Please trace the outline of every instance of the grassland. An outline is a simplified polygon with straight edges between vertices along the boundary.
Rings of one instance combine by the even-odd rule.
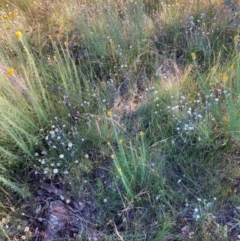
[[[237,1],[207,0],[162,0],[71,0],[45,1],[35,0],[14,1],[1,0],[0,5],[0,57],[0,138],[0,240],[16,241],[23,240],[74,240],[109,241],[113,240],[130,241],[179,241],[186,240],[205,241],[240,240],[240,200],[239,196],[240,182],[239,160],[240,156],[240,35],[240,7]]]

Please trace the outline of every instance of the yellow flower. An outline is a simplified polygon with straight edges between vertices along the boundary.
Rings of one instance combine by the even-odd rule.
[[[237,42],[239,41],[239,36],[237,35],[234,36],[234,41]]]
[[[7,71],[8,76],[13,76],[15,71],[14,68],[8,68]]]
[[[119,167],[118,166],[117,171],[120,173],[122,173],[122,169]]]
[[[122,144],[123,140],[121,139],[120,138],[119,143]]]
[[[193,51],[191,54],[192,59],[195,60],[196,60],[196,55]]]
[[[113,114],[114,113],[110,110],[107,111],[107,116],[111,117]]]
[[[139,133],[140,136],[143,136],[144,134],[143,130],[142,132],[141,130]]]
[[[114,159],[115,155],[113,154],[111,154],[111,158]]]
[[[225,83],[226,82],[228,81],[228,75],[224,75],[222,79]]]
[[[9,15],[5,14],[3,17],[5,21],[6,19],[6,21],[10,20],[10,19]]]
[[[110,146],[111,145],[110,142],[106,142],[108,143],[106,144]]]
[[[16,31],[15,34],[16,38],[21,39],[22,37],[22,33],[20,31]]]
[[[12,18],[17,18],[18,17],[18,13],[16,12],[14,12],[11,14]]]

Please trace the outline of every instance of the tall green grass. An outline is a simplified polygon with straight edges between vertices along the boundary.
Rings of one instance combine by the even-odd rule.
[[[24,5],[16,2],[14,11],[19,10],[20,17],[10,22],[2,18],[4,25],[9,24],[10,30],[0,37],[3,44],[0,48],[1,63],[5,69],[0,76],[1,89],[0,94],[0,158],[0,182],[10,190],[24,197],[28,195],[23,183],[14,183],[21,169],[41,172],[49,165],[50,174],[42,177],[53,183],[59,176],[66,186],[67,194],[72,189],[76,199],[87,203],[92,198],[98,214],[96,225],[108,238],[126,240],[156,240],[179,239],[208,240],[208,233],[204,231],[210,224],[217,240],[230,231],[214,218],[222,202],[230,196],[235,200],[231,188],[232,182],[238,175],[234,156],[237,152],[231,147],[239,141],[240,72],[237,42],[232,39],[237,30],[229,20],[228,11],[224,16],[218,0],[211,6],[205,1],[192,2],[187,8],[183,1],[166,1],[152,5],[154,1],[100,1],[57,1],[48,6],[30,1]],[[22,38],[16,38],[15,31],[22,31]],[[81,239],[91,237],[88,229]],[[8,68],[16,69],[13,75],[7,72]],[[227,61],[235,64],[232,69]],[[126,83],[126,90],[120,90]],[[35,22],[42,23],[35,27]],[[174,63],[174,68],[168,63]]]

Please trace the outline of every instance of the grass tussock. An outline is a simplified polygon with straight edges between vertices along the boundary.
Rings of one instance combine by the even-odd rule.
[[[92,1],[79,0],[67,1],[29,1],[2,1],[0,5],[0,26],[2,33],[0,37],[0,120],[0,240],[7,240],[152,240],[238,240],[240,236],[239,227],[239,167],[240,70],[239,47],[240,7],[237,1],[136,0]]]

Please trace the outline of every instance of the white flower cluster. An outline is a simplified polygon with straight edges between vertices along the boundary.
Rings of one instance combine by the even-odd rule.
[[[212,202],[208,202],[206,199],[202,200],[201,198],[197,198],[197,204],[194,204],[192,208],[193,210],[193,217],[196,222],[202,218],[206,217],[208,215],[212,215],[210,211],[212,206],[216,200],[216,198],[214,197]],[[189,204],[187,200],[185,203],[185,207],[188,208],[189,208]]]
[[[156,102],[156,108],[153,113],[161,115],[166,112],[168,116],[172,119],[175,124],[174,132],[185,142],[187,142],[187,139],[193,137],[197,139],[195,140],[201,141],[202,138],[199,135],[199,126],[205,126],[207,121],[209,118],[214,119],[213,110],[215,108],[223,108],[226,104],[225,98],[228,98],[229,92],[220,88],[214,88],[210,90],[208,96],[203,93],[197,93],[194,100],[192,96],[186,95],[179,93],[171,96],[169,101],[169,105],[163,108],[159,108],[161,102],[161,98],[155,97],[154,102]]]
[[[69,128],[56,117],[55,119],[56,125],[51,125],[50,130],[45,131],[41,129],[40,132],[42,141],[41,145],[38,143],[36,143],[35,147],[37,151],[35,153],[36,162],[34,167],[35,169],[35,174],[42,174],[47,177],[51,177],[57,174],[62,174],[66,175],[69,174],[69,168],[73,165],[78,164],[78,159],[80,155],[80,148],[76,148],[77,144],[79,147],[79,140],[84,141],[84,138],[80,137],[80,135],[76,128],[72,127]]]

